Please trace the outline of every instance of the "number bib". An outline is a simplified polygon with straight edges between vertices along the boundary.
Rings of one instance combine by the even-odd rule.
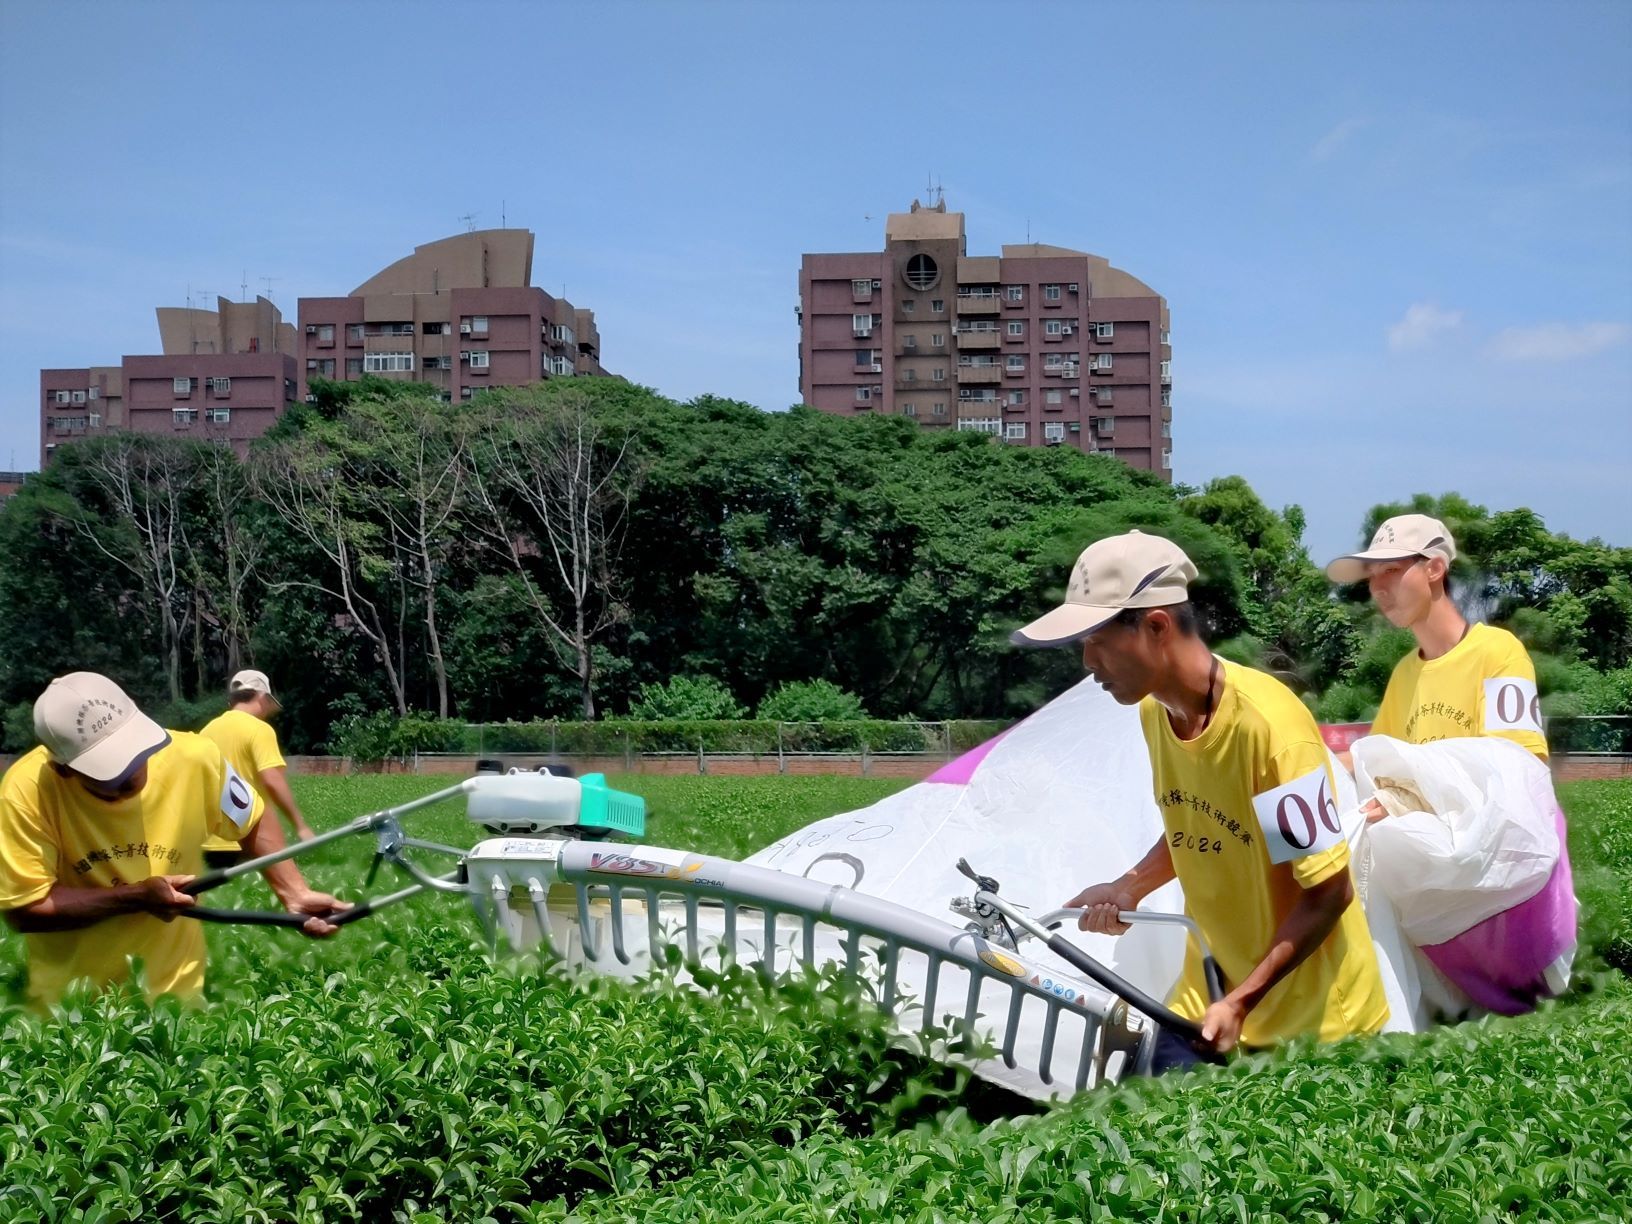
[[[224,782],[220,800],[220,809],[233,823],[240,830],[244,829],[253,813],[254,796],[249,785],[228,763],[224,767],[225,771]]]
[[[1273,789],[1253,797],[1252,802],[1260,823],[1265,846],[1272,863],[1280,864],[1328,849],[1344,838],[1342,828],[1325,767],[1317,767],[1304,775]]]
[[[1539,734],[1543,732],[1537,687],[1533,681],[1519,677],[1500,677],[1483,680],[1484,710],[1484,732],[1499,732],[1531,731]]]

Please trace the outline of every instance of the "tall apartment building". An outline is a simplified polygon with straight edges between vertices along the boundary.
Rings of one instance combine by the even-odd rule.
[[[263,297],[250,304],[218,299],[217,309],[158,308],[161,355],[124,357],[119,365],[40,371],[42,467],[61,443],[117,430],[172,433],[230,444],[242,454],[291,404],[308,395],[311,376],[354,381],[367,373],[390,379],[431,383],[447,400],[465,399],[484,387],[525,384],[556,376],[604,374],[594,313],[530,285],[535,235],[525,229],[469,232],[420,246],[342,298],[299,298],[297,326],[284,322],[276,306]]]
[[[219,299],[215,310],[161,307],[156,310],[161,340],[161,354],[124,357],[118,366],[41,370],[41,463],[43,467],[58,446],[75,438],[115,431],[177,434],[231,445],[241,453],[277,419],[297,394],[296,334],[272,302],[260,297],[248,304]]]
[[[1151,288],[1097,255],[1038,243],[1002,246],[1000,256],[968,256],[963,214],[913,201],[911,211],[888,216],[882,252],[804,255],[800,275],[800,393],[805,404],[841,415],[892,413],[914,418],[922,427],[979,430],[1018,445],[1068,445],[1113,456],[1171,480],[1171,351],[1167,302]]]
[[[565,374],[602,374],[599,337],[592,312],[530,285],[535,236],[528,230],[500,229],[465,233],[417,247],[414,253],[387,267],[344,298],[300,298],[301,395],[308,394],[309,379],[357,380],[366,375],[433,384],[445,400],[465,399],[488,387],[526,384]]]

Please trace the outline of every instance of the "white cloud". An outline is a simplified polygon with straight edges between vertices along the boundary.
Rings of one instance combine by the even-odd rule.
[[[1503,329],[1491,339],[1485,350],[1492,356],[1502,360],[1525,361],[1561,361],[1587,357],[1625,343],[1632,337],[1632,324],[1597,322],[1581,324],[1549,323]]]
[[[1356,133],[1367,126],[1371,121],[1366,118],[1355,117],[1343,120],[1316,141],[1311,150],[1309,156],[1312,161],[1325,161],[1334,155]]]
[[[1410,306],[1401,320],[1387,328],[1388,345],[1392,350],[1403,351],[1424,348],[1445,332],[1454,330],[1461,325],[1463,316],[1461,311],[1443,310],[1429,303],[1417,303]]]

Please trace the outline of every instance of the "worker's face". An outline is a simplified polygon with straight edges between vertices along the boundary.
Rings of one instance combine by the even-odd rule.
[[[1398,627],[1408,627],[1425,618],[1431,604],[1435,578],[1443,578],[1444,562],[1438,558],[1429,559],[1421,556],[1369,563],[1367,579],[1371,595],[1378,608],[1391,623]]]
[[[1112,621],[1082,640],[1083,665],[1088,674],[1120,704],[1134,705],[1154,690],[1164,666],[1163,645],[1171,628],[1171,618],[1161,609],[1152,609],[1134,626]]]
[[[148,776],[148,767],[145,759],[137,768],[121,778],[106,782],[95,781],[72,770],[67,771],[77,782],[84,789],[95,797],[108,802],[112,802],[138,794],[145,787]]]

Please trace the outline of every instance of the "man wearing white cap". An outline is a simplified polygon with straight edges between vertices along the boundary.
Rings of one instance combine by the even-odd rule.
[[[1117,916],[1175,877],[1226,978],[1226,995],[1209,1004],[1198,949],[1192,940],[1170,1007],[1201,1024],[1204,1039],[1225,1052],[1239,1042],[1264,1047],[1308,1033],[1325,1040],[1377,1031],[1389,1012],[1363,910],[1357,906],[1325,748],[1313,717],[1297,697],[1271,676],[1216,658],[1199,636],[1187,592],[1197,570],[1183,551],[1168,540],[1134,531],[1093,543],[1075,562],[1064,604],[1014,634],[1017,644],[1044,646],[1081,642],[1087,672],[1118,702],[1139,707],[1165,834],[1124,877],[1087,888],[1066,905],[1085,908],[1081,928],[1113,935],[1129,929]],[[1188,1061],[1180,1043],[1164,1032],[1158,1044],[1158,1069]]]
[[[248,669],[237,672],[228,683],[229,709],[202,728],[201,734],[215,742],[234,769],[256,789],[263,801],[283,812],[297,838],[307,840],[314,836],[291,791],[286,776],[286,764],[270,719],[282,706],[272,694],[269,678],[261,671]],[[212,837],[204,845],[206,863],[213,867],[228,865],[240,855],[240,845],[234,841]]]
[[[205,943],[200,923],[171,921],[195,901],[181,888],[203,869],[202,844],[210,833],[242,842],[257,856],[284,845],[278,822],[261,820],[265,804],[207,738],[165,730],[143,713],[113,681],[96,673],[75,672],[53,680],[34,706],[34,724],[41,744],[15,762],[0,781],[0,912],[25,936],[29,965],[29,1002],[42,1010],[60,998],[69,981],[87,977],[98,987],[127,978],[129,956],[145,961],[147,993],[197,996],[204,985]],[[267,868],[264,876],[289,912],[313,915],[303,929],[310,936],[330,935],[338,928],[316,916],[347,906],[330,895],[310,890],[292,861]]]
[[[1520,641],[1506,630],[1482,624],[1470,625],[1450,598],[1447,574],[1457,554],[1453,536],[1440,520],[1421,514],[1404,514],[1383,521],[1366,550],[1337,558],[1326,567],[1328,577],[1340,584],[1366,582],[1376,606],[1393,625],[1411,630],[1419,647],[1395,665],[1371,732],[1417,744],[1450,738],[1490,735],[1513,740],[1545,762],[1549,754],[1542,727],[1534,666]],[[1374,819],[1383,814],[1372,800],[1367,815]]]

